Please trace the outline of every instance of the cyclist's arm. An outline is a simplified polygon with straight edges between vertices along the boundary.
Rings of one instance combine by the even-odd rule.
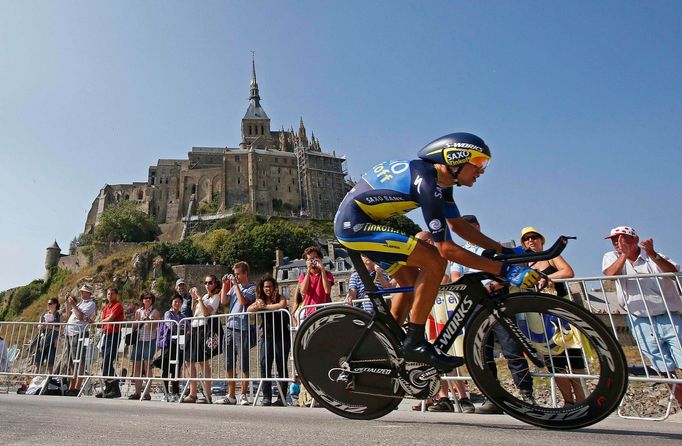
[[[499,274],[503,265],[499,262],[479,256],[457,245],[451,240],[445,240],[443,241],[435,242],[435,245],[438,249],[442,257],[452,261],[481,271],[485,271],[494,274]]]
[[[502,252],[502,245],[498,242],[489,238],[472,225],[462,218],[460,216],[455,218],[449,218],[448,223],[452,231],[459,235],[461,237],[477,246],[487,249],[492,249],[498,252]]]

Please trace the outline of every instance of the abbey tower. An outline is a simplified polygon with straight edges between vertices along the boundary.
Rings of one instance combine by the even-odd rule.
[[[84,233],[92,233],[101,213],[109,206],[121,200],[131,201],[141,210],[153,216],[164,232],[168,232],[166,239],[178,239],[177,225],[201,208],[211,204],[221,214],[227,213],[237,205],[262,215],[302,216],[318,219],[332,219],[340,202],[350,188],[346,175],[345,157],[322,151],[320,142],[312,132],[309,140],[302,117],[296,130],[292,127],[272,132],[270,119],[261,105],[261,101],[254,60],[252,62],[249,103],[241,124],[241,142],[235,147],[193,147],[185,159],[159,159],[156,165],[150,166],[146,182],[112,185],[105,185],[94,200],[87,217]]]

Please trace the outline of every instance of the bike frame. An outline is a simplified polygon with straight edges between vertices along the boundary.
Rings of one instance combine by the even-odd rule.
[[[493,316],[511,335],[534,365],[541,367],[545,367],[544,358],[537,351],[529,339],[523,334],[515,322],[501,313],[503,302],[510,294],[506,292],[501,292],[490,295],[482,283],[485,280],[496,280],[496,276],[483,272],[478,272],[465,275],[456,282],[439,286],[439,291],[451,291],[458,294],[459,302],[433,344],[443,352],[447,352],[460,334],[469,320],[480,311],[485,311]],[[348,250],[349,256],[365,287],[367,295],[375,310],[368,329],[377,321],[386,325],[401,343],[405,336],[404,332],[392,316],[383,297],[385,294],[408,293],[414,292],[414,287],[407,287],[378,290],[357,251]],[[546,251],[530,254],[516,254],[505,256],[495,256],[499,260],[505,260],[511,263],[520,263],[544,260],[558,256],[566,245],[568,240],[575,237],[562,236]],[[368,331],[367,329],[353,347],[346,360],[350,363],[352,355],[363,340]]]

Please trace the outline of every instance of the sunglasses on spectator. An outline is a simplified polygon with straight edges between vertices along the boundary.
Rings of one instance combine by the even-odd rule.
[[[531,240],[540,240],[542,237],[539,235],[536,234],[532,235],[525,236],[520,240],[523,242],[525,242]]]
[[[204,284],[207,285],[211,285],[215,284],[215,282],[211,280],[212,281],[205,281]]]
[[[151,297],[143,297],[143,300],[151,300]]]

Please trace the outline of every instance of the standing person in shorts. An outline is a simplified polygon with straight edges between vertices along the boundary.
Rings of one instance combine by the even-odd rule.
[[[72,296],[66,297],[66,313],[70,314],[65,331],[67,338],[67,347],[70,359],[74,365],[74,375],[70,382],[66,395],[73,396],[77,395],[80,391],[80,385],[81,377],[85,370],[85,360],[87,349],[86,342],[86,338],[89,338],[88,324],[94,321],[96,310],[96,304],[93,298],[93,288],[88,284],[83,284],[79,290],[81,297],[80,303]]]
[[[144,291],[140,297],[142,306],[135,312],[135,321],[144,322],[136,324],[137,335],[137,341],[134,345],[131,352],[130,359],[133,363],[133,372],[132,376],[136,377],[141,376],[149,377],[150,373],[150,362],[154,356],[156,349],[155,340],[158,323],[153,323],[149,321],[158,321],[160,318],[160,312],[154,308],[155,296],[149,291]],[[138,378],[135,382],[135,393],[129,396],[128,399],[141,399],[141,394],[142,380]],[[147,391],[142,398],[149,401],[151,397]]]
[[[227,319],[224,337],[224,354],[225,366],[228,379],[234,378],[236,374],[235,370],[238,366],[242,373],[241,390],[240,398],[235,398],[236,390],[235,381],[229,380],[227,384],[228,391],[226,397],[222,400],[221,404],[232,404],[249,405],[248,392],[248,383],[250,364],[250,349],[255,343],[255,339],[250,339],[250,327],[248,315],[239,313],[246,313],[248,307],[256,300],[256,287],[249,279],[249,264],[240,260],[233,267],[233,274],[229,274],[223,277],[223,285],[220,295],[221,304],[227,307],[231,315]]]
[[[204,285],[207,291],[205,295],[201,296],[196,288],[189,289],[194,301],[194,316],[191,321],[191,330],[189,341],[185,343],[185,362],[189,370],[189,378],[197,378],[197,364],[201,369],[204,377],[203,384],[204,393],[206,400],[198,400],[198,390],[197,381],[193,380],[189,381],[189,395],[182,399],[181,403],[211,403],[211,377],[210,357],[207,353],[205,342],[210,333],[211,323],[207,318],[217,313],[220,303],[220,283],[215,275],[206,275]]]

